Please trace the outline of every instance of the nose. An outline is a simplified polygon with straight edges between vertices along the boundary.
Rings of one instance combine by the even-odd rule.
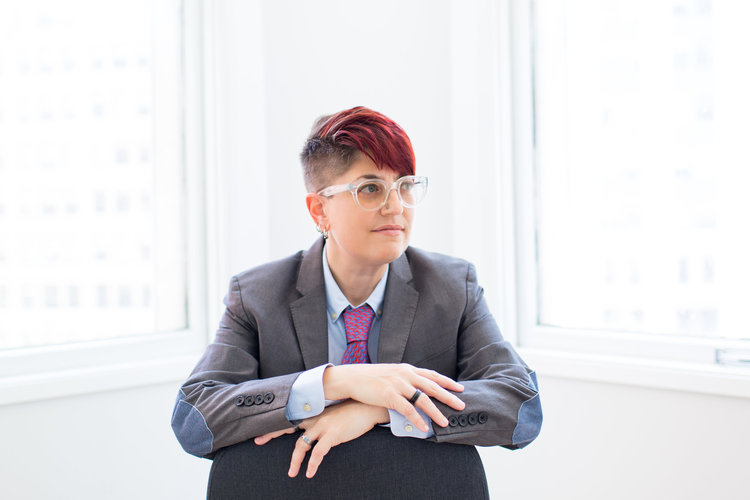
[[[387,214],[400,215],[403,211],[403,204],[402,204],[397,191],[396,188],[391,188],[387,194],[384,206],[381,208],[381,212],[385,215]]]

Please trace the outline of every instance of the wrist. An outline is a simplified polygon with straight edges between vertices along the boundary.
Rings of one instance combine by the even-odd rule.
[[[377,413],[375,415],[376,420],[376,424],[385,424],[390,423],[390,414],[387,408],[381,407],[374,407]]]
[[[330,366],[325,369],[323,376],[323,387],[325,400],[339,400],[348,399],[349,395],[346,386],[346,377],[341,375],[342,370],[345,370],[345,366]]]

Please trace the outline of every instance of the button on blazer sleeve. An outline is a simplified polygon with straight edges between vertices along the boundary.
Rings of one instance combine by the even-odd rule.
[[[300,360],[298,366],[291,365],[295,371],[287,369],[286,374],[277,375],[264,373],[260,365],[261,360],[258,318],[262,317],[264,300],[255,301],[251,307],[243,303],[243,291],[238,276],[231,279],[229,291],[224,301],[226,307],[213,343],[209,345],[188,379],[180,389],[172,416],[172,427],[180,443],[186,451],[197,456],[210,457],[220,448],[266,433],[290,427],[290,422],[286,419],[285,410],[291,386],[304,368]],[[294,361],[295,357],[292,353],[298,350],[292,334],[285,337],[278,346],[280,352],[286,352],[288,358]],[[255,283],[254,290],[262,286],[262,280],[248,280]],[[269,302],[279,301],[279,297],[268,297]],[[278,328],[283,329],[284,325],[279,323]]]
[[[461,382],[465,389],[456,395],[466,403],[464,411],[457,411],[433,399],[438,407],[449,420],[449,426],[445,428],[433,424],[435,435],[432,439],[436,441],[488,446],[499,445],[512,449],[524,447],[539,434],[542,421],[542,411],[535,374],[524,362],[509,342],[505,340],[487,306],[482,289],[478,284],[474,266],[464,261],[420,252],[412,252],[410,260],[421,304],[430,304],[417,313],[416,323],[424,322],[431,325],[426,332],[415,331],[414,345],[421,341],[422,351],[428,342],[434,346],[433,354],[412,363],[418,366],[436,370]],[[438,315],[438,320],[427,320],[433,315]]]

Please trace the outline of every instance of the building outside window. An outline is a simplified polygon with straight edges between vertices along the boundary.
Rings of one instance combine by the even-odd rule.
[[[100,2],[80,0],[71,2],[9,2],[0,4],[0,350],[157,334],[185,329],[188,325],[187,304],[186,187],[185,183],[182,30],[180,5],[175,2]]]
[[[741,3],[704,0],[636,1],[584,1],[538,0],[531,4],[533,107],[533,163],[527,196],[533,196],[533,227],[528,248],[535,260],[524,300],[533,324],[522,336],[522,343],[533,346],[735,365],[750,363],[750,332],[743,314],[750,299],[750,222],[750,199],[746,194],[750,173],[750,155],[744,143],[750,134],[748,87],[750,83],[750,63],[744,53],[750,37],[737,23],[748,11]]]

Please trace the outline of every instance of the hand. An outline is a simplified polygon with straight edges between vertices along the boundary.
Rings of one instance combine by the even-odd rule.
[[[312,449],[306,472],[306,478],[312,478],[315,474],[323,459],[332,447],[357,438],[367,432],[379,423],[385,423],[389,421],[389,413],[381,407],[367,405],[353,400],[349,400],[340,404],[326,408],[320,415],[303,420],[299,427],[305,430],[303,435],[310,439],[312,444],[308,444],[300,438],[295,445],[288,473],[289,477],[296,477],[306,453]],[[277,433],[286,433],[287,429]]]
[[[292,427],[284,429],[265,434],[254,438],[255,445],[263,445],[275,438],[285,434],[291,434],[297,431],[297,427]]]
[[[459,411],[464,409],[465,404],[456,396],[447,391],[463,392],[463,386],[449,378],[434,371],[415,367],[408,364],[352,364],[328,367],[325,371],[323,379],[325,398],[331,400],[346,399],[350,398],[366,404],[394,410],[400,413],[425,433],[429,430],[428,426],[413,406],[421,408],[434,422],[443,427],[448,426],[448,420],[428,397],[421,395],[413,405],[409,401],[417,389],[430,396]]]

